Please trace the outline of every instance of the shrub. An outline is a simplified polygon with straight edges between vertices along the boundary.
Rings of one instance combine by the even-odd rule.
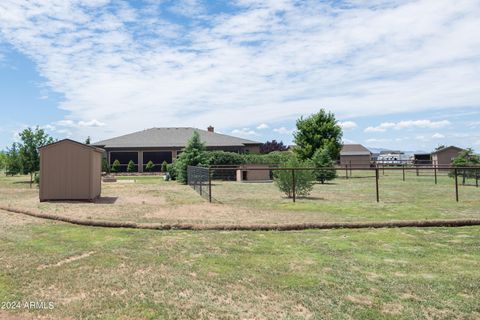
[[[171,180],[176,180],[177,176],[177,172],[175,167],[173,163],[171,164],[167,164],[167,169],[166,171],[170,177]]]
[[[148,161],[145,167],[145,171],[150,172],[152,172],[155,166],[153,162],[151,161],[152,160]]]
[[[299,196],[307,196],[311,191],[313,187],[313,181],[315,180],[315,176],[312,170],[295,170],[295,194]],[[293,185],[292,170],[275,170],[274,173],[274,180],[279,189],[283,192],[290,198],[293,196]],[[303,161],[303,162],[296,157],[292,157],[285,163],[280,166],[280,168],[286,168],[311,167],[312,164],[311,161]]]
[[[106,158],[102,158],[102,172],[110,173],[110,167]]]
[[[244,163],[251,164],[260,164],[279,165],[288,161],[296,155],[292,152],[288,151],[275,151],[268,154],[243,154]]]
[[[39,184],[40,182],[40,172],[35,172],[34,175],[34,182],[35,184]]]
[[[116,159],[112,164],[111,168],[111,172],[115,172],[113,173],[119,172],[120,168],[120,163],[118,159]]]
[[[476,167],[480,166],[480,156],[474,154],[473,149],[469,148],[459,153],[459,155],[452,160],[452,166],[458,168],[457,171],[458,176],[461,176],[464,184],[467,178],[475,178],[478,171],[475,169],[461,169],[467,167]],[[449,174],[450,178],[454,176],[454,169]]]
[[[127,172],[135,172],[137,171],[135,165],[135,163],[131,160],[130,160],[127,165]]]
[[[312,160],[313,164],[317,168],[314,172],[317,180],[324,184],[326,180],[327,182],[336,178],[336,170],[317,169],[320,168],[330,168],[334,167],[334,162],[331,158],[329,153],[327,149],[318,149],[314,154]]]
[[[233,166],[242,164],[245,160],[243,156],[237,153],[232,152],[218,151],[208,151],[206,152],[205,153],[205,164],[210,166],[217,165],[231,165]]]
[[[167,172],[168,168],[168,163],[165,161],[163,161],[161,165],[161,172]]]

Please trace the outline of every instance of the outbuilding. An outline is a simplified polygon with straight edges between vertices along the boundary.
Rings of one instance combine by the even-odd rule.
[[[68,139],[64,139],[40,148],[40,191],[39,193],[40,201],[59,200],[93,200],[99,197],[101,193],[101,176],[102,158],[104,150]]]
[[[271,182],[272,180],[270,174],[270,170],[268,165],[249,164],[245,164],[240,166],[237,170],[236,174],[238,182]]]
[[[360,144],[344,144],[340,153],[340,165],[343,167],[347,166],[350,168],[369,168],[371,165],[372,157],[372,153],[367,148]]]
[[[432,152],[431,156],[433,165],[439,168],[446,167],[450,167],[452,163],[452,160],[460,154],[464,149],[454,146],[450,146],[448,147],[442,148],[433,152]]]

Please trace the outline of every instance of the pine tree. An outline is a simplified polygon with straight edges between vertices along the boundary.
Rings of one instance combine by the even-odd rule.
[[[131,160],[130,160],[127,165],[127,172],[135,172],[137,171],[135,165],[135,163]]]

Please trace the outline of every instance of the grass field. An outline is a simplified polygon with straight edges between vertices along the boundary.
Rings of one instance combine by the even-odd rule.
[[[220,232],[154,231],[82,227],[42,220],[0,210],[0,303],[11,301],[36,301],[53,302],[53,310],[0,310],[0,319],[219,319],[480,319],[480,227],[448,228],[352,230],[309,230],[298,232]],[[25,177],[0,177],[0,203],[13,205],[62,214],[107,219],[136,219],[146,221],[191,221],[206,223],[249,221],[299,221],[307,219],[379,219],[372,211],[385,218],[405,219],[415,217],[478,217],[479,190],[473,187],[461,187],[463,201],[457,204],[451,198],[451,182],[445,177],[436,188],[431,180],[410,181],[409,188],[393,176],[381,177],[384,188],[381,204],[377,204],[367,188],[373,181],[365,178],[338,181],[328,186],[316,186],[313,196],[323,199],[302,199],[294,206],[270,184],[217,183],[213,190],[224,204],[208,204],[187,186],[164,182],[157,178],[143,178],[134,183],[126,181],[104,186],[100,203],[38,203],[36,189],[23,182]],[[439,199],[416,194],[423,185],[432,187]],[[395,190],[402,199],[413,199],[405,204],[391,198]],[[340,193],[348,187],[356,202]],[[254,193],[243,192],[256,186],[262,189]],[[328,204],[336,199],[339,208]],[[274,204],[268,205],[270,195]]]
[[[326,185],[316,184],[310,197],[297,199],[296,203],[285,197],[273,183],[243,183],[214,181],[213,195],[217,202],[210,204],[189,187],[173,182],[166,182],[160,177],[120,177],[118,183],[102,184],[102,198],[94,203],[80,202],[38,202],[38,190],[35,186],[31,189],[23,177],[0,177],[0,203],[39,211],[89,219],[154,223],[190,223],[206,225],[219,224],[251,224],[312,223],[346,221],[378,221],[391,220],[480,218],[480,189],[473,186],[460,186],[460,202],[456,204],[453,179],[441,175],[436,186],[431,176],[417,176],[411,171],[407,176],[407,181],[403,182],[400,172],[388,172],[380,177],[380,204],[375,201],[375,180],[371,177],[360,177],[349,179],[339,178]]]
[[[28,315],[59,319],[160,319],[164,318],[195,319],[239,318],[248,319],[382,319],[475,319],[480,317],[478,298],[480,291],[480,227],[461,228],[306,231],[296,232],[170,232],[91,228],[48,222],[38,224],[36,220],[0,212],[3,223],[0,228],[0,301],[45,301],[54,303],[54,310],[28,311],[24,310],[0,311],[0,319],[28,319]]]

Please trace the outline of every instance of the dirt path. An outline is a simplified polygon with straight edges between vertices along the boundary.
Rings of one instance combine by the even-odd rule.
[[[210,225],[181,223],[177,224],[163,224],[107,221],[79,219],[32,211],[18,208],[8,207],[0,205],[0,210],[21,214],[38,218],[60,221],[68,223],[87,226],[117,228],[147,229],[152,230],[201,230],[224,231],[267,231],[271,230],[280,231],[303,230],[312,229],[338,229],[342,228],[349,229],[378,228],[420,227],[454,227],[473,226],[480,225],[480,219],[440,220],[413,220],[391,221],[369,222],[336,222],[314,223],[278,224],[244,224],[230,225],[214,224]]]

